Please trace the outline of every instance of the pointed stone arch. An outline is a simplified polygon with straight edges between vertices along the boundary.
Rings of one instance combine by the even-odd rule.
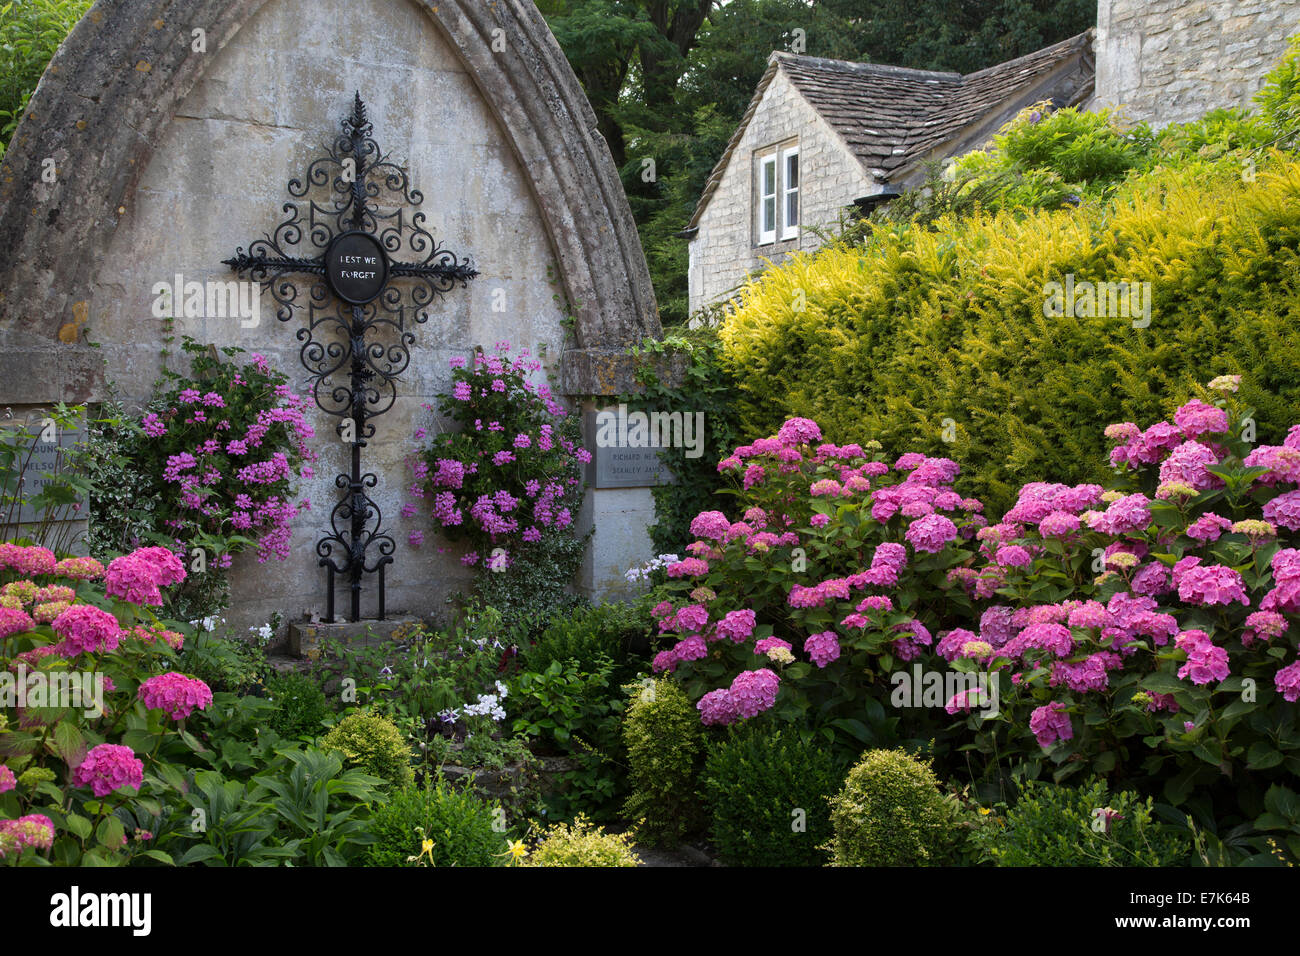
[[[95,250],[104,248],[131,205],[138,185],[177,110],[222,49],[262,7],[277,0],[98,0],[55,55],[15,134],[0,173],[0,381],[34,391],[0,396],[0,401],[86,400],[99,392],[98,365],[91,350],[77,345],[96,273]],[[556,258],[562,290],[573,313],[575,346],[563,355],[560,371],[564,390],[572,394],[608,393],[612,356],[628,344],[661,331],[643,251],[617,173],[590,106],[562,52],[532,0],[390,0],[420,7],[464,64],[524,170]],[[201,54],[177,37],[196,29],[204,30],[207,50]],[[41,179],[50,158],[56,163],[57,182]]]

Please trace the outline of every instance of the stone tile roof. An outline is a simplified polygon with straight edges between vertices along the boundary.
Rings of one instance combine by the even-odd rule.
[[[763,94],[778,69],[783,70],[797,90],[842,137],[849,149],[878,183],[889,183],[894,174],[912,167],[939,147],[954,141],[1010,100],[1016,100],[1042,86],[1072,59],[1086,59],[1086,67],[1064,93],[1056,89],[1058,106],[1079,103],[1092,89],[1091,49],[1093,34],[1091,30],[1030,54],[971,74],[925,71],[875,64],[835,60],[775,52],[744,117],[712,173],[688,228],[695,228]]]

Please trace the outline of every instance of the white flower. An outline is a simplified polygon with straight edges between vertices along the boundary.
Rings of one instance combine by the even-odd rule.
[[[495,683],[500,699],[505,699],[508,695],[508,687],[498,680]]]
[[[491,716],[493,720],[498,721],[505,719],[505,712],[499,701],[497,695],[487,694],[481,694],[475,704],[466,704],[463,711],[466,716]],[[498,688],[502,687],[498,682]]]

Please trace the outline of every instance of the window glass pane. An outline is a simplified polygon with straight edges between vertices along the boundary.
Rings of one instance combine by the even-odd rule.
[[[797,153],[787,155],[786,186],[787,190],[799,188],[799,165]]]
[[[762,231],[766,233],[771,232],[775,230],[775,197],[769,197],[763,200],[763,214]]]
[[[765,160],[763,163],[763,196],[772,195],[776,192],[776,185],[775,181],[776,171],[775,160]]]
[[[798,225],[798,192],[789,192],[786,197],[786,204],[785,225],[788,230]]]

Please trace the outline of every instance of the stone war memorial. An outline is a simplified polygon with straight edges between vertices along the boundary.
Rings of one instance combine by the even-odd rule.
[[[284,620],[369,619],[434,611],[470,578],[457,550],[408,544],[412,522],[402,517],[417,427],[438,428],[424,407],[452,386],[449,360],[506,341],[541,358],[538,384],[549,382],[566,407],[588,410],[631,386],[623,350],[659,332],[654,296],[628,205],[584,94],[532,3],[294,0],[195,3],[100,2],[59,49],[15,136],[0,181],[5,259],[0,275],[0,406],[33,421],[55,403],[145,402],[159,373],[164,318],[175,336],[259,354],[310,399],[316,465],[300,489],[312,508],[295,516],[286,558],[258,563],[246,552],[231,567],[231,617],[251,626],[279,613]],[[624,571],[650,557],[645,527],[654,519],[646,482],[593,483],[575,520],[594,533],[574,588],[596,599],[625,588]]]

